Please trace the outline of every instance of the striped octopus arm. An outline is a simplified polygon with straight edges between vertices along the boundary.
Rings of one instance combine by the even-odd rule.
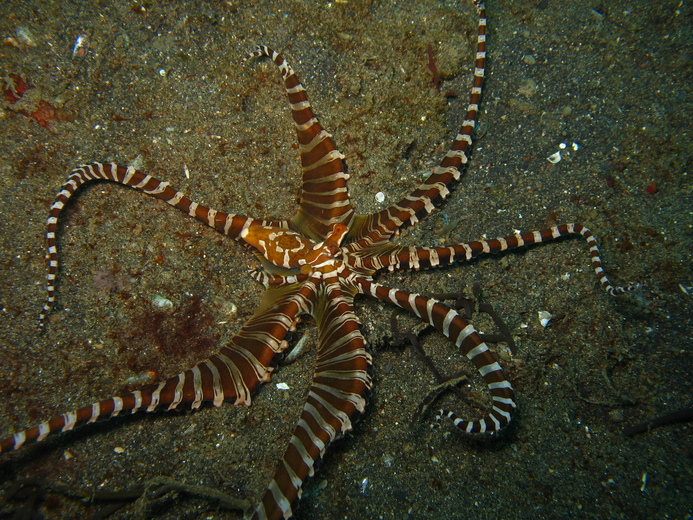
[[[335,146],[330,135],[322,126],[314,114],[305,90],[293,69],[281,54],[265,46],[258,46],[257,50],[245,59],[267,56],[277,65],[282,76],[296,130],[302,168],[302,185],[299,209],[291,221],[295,228],[305,236],[319,242],[326,238],[335,224],[344,224],[350,227],[354,214],[347,188],[348,175],[343,162],[344,156]]]
[[[287,346],[286,334],[295,329],[299,313],[304,312],[306,300],[312,296],[304,289],[280,287],[268,290],[258,310],[232,339],[215,354],[191,368],[160,383],[146,386],[139,390],[112,397],[69,412],[33,427],[14,434],[0,441],[0,453],[19,448],[26,444],[42,441],[51,434],[71,430],[81,425],[111,418],[125,412],[132,413],[145,411],[198,409],[203,403],[210,403],[218,407],[225,401],[238,405],[250,406],[252,395],[260,384],[268,381],[273,370],[273,361]]]
[[[51,208],[47,223],[47,251],[46,258],[48,266],[47,283],[47,297],[39,317],[41,325],[54,302],[55,282],[58,267],[56,235],[59,218],[67,202],[83,184],[91,181],[100,180],[112,181],[132,188],[164,201],[188,215],[232,238],[238,239],[241,232],[251,225],[273,225],[277,227],[287,227],[287,222],[269,222],[259,221],[245,216],[219,211],[194,202],[182,193],[171,187],[168,182],[164,182],[136,170],[132,167],[125,167],[110,163],[95,163],[81,166],[73,170],[61,187]]]
[[[458,312],[433,299],[384,286],[359,277],[355,280],[360,293],[376,297],[380,301],[391,303],[411,313],[432,326],[439,332],[451,340],[472,363],[478,371],[489,390],[492,401],[491,409],[479,420],[465,420],[457,418],[450,412],[442,412],[454,420],[454,425],[468,433],[493,433],[508,425],[516,406],[512,385],[507,379],[502,369],[476,331]]]
[[[389,242],[391,236],[404,227],[415,225],[421,219],[433,211],[438,203],[449,195],[449,186],[460,179],[460,171],[467,163],[469,150],[472,144],[472,136],[476,123],[485,72],[486,42],[486,16],[484,2],[474,1],[479,17],[475,67],[467,112],[460,130],[455,138],[451,147],[439,165],[414,191],[393,205],[376,213],[366,216],[358,235],[350,246],[350,252]]]
[[[337,283],[332,283],[324,290],[329,293],[313,311],[318,327],[318,354],[314,377],[301,415],[290,442],[274,476],[252,517],[258,520],[288,518],[293,515],[292,508],[301,495],[301,488],[307,477],[313,475],[315,462],[322,457],[330,443],[352,429],[352,422],[363,412],[366,402],[366,396],[371,386],[371,380],[368,370],[371,363],[370,355],[366,351],[358,320],[353,311],[353,296],[344,292]]]
[[[613,286],[605,273],[595,237],[589,229],[576,223],[552,227],[538,231],[528,232],[491,240],[483,240],[449,246],[429,248],[397,247],[383,255],[358,259],[354,261],[359,268],[375,271],[386,270],[431,268],[451,264],[455,262],[468,261],[481,254],[492,254],[553,241],[568,236],[583,236],[589,247],[590,261],[602,287],[610,296],[617,296],[641,287],[639,283],[632,283],[626,286]]]

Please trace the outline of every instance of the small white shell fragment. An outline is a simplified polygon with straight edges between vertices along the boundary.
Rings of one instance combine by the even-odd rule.
[[[139,170],[144,166],[144,160],[142,156],[143,155],[137,155],[131,162],[130,164],[134,169]]]
[[[560,151],[558,151],[553,154],[548,157],[547,156],[547,161],[548,161],[553,164],[559,163],[562,158]]]
[[[226,316],[230,318],[235,318],[238,313],[238,307],[234,302],[230,301],[222,301],[222,309]]]
[[[20,42],[25,45],[32,47],[36,47],[36,38],[32,32],[27,28],[23,26],[18,26],[15,30],[15,34]]]
[[[553,316],[552,315],[552,314],[547,311],[539,311],[538,314],[539,320],[542,326],[546,327]]]
[[[512,359],[512,352],[508,346],[504,344],[501,344],[497,346],[497,352],[499,357],[503,360],[509,363]]]
[[[195,430],[197,426],[195,423],[191,423],[183,432],[183,436],[187,436],[191,434]]]
[[[303,352],[309,342],[310,334],[304,334],[296,343],[289,353],[285,356],[284,361],[286,364],[290,364],[294,362]]]
[[[183,166],[184,172],[186,179],[189,179],[190,177],[190,173],[186,163]]]
[[[573,142],[571,146],[573,151],[576,151],[580,148],[579,147],[578,143],[574,142]]]
[[[147,371],[142,373],[131,376],[125,379],[125,384],[129,385],[150,383],[154,381],[157,376],[156,372],[152,371]]]
[[[276,384],[277,389],[282,390],[288,390],[290,389],[289,385],[283,382]]]
[[[529,327],[529,325],[525,322],[524,322],[520,324],[518,328],[523,329],[525,329]]]
[[[369,481],[368,476],[361,481],[361,492],[362,494],[366,492],[366,489],[368,485]]]
[[[113,451],[116,453],[121,454],[125,452],[125,449],[121,447],[117,446],[119,447],[115,447]]]
[[[385,194],[381,191],[380,191],[375,194],[375,200],[378,202],[383,202],[385,199]]]
[[[567,148],[567,144],[565,143],[560,143],[559,145],[559,149],[563,149]]]
[[[173,308],[173,302],[163,296],[154,294],[156,295],[152,295],[152,302],[158,309],[168,310]]]
[[[679,284],[679,287],[681,291],[685,294],[689,295],[690,293],[690,289],[692,288],[682,285],[684,284]]]
[[[82,57],[86,52],[87,47],[88,49],[89,43],[88,36],[85,34],[79,34],[76,38],[72,50],[72,58],[75,58],[77,56]]]

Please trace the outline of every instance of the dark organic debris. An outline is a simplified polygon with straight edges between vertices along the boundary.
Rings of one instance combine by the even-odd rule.
[[[428,60],[428,67],[432,74],[432,81],[434,86],[438,89],[440,89],[440,78],[437,66],[436,66],[434,53],[431,45],[429,44],[427,47],[426,53]]]
[[[190,494],[216,503],[218,508],[244,511],[250,507],[250,503],[246,500],[234,498],[206,486],[190,485],[178,482],[168,477],[161,476],[150,479],[143,485],[119,491],[84,489],[58,483],[45,483],[33,478],[20,480],[12,484],[5,494],[5,499],[0,509],[0,517],[11,515],[16,520],[33,520],[42,517],[39,512],[39,505],[48,492],[53,492],[91,504],[111,502],[89,516],[88,520],[100,520],[105,519],[126,505],[133,503],[143,518],[151,516],[147,511],[160,502],[173,499],[180,493]],[[9,502],[20,502],[20,505],[6,509]]]
[[[629,437],[641,433],[648,432],[652,429],[661,426],[674,423],[685,422],[689,422],[693,421],[693,407],[677,410],[635,425],[630,426],[626,428],[622,432],[624,436]]]
[[[0,509],[0,516],[5,516],[5,505],[11,502],[19,502],[18,506],[12,510],[14,520],[33,520],[41,517],[38,511],[39,506],[43,499],[45,494],[43,487],[37,479],[23,479],[12,484],[7,490],[3,501],[3,505]]]

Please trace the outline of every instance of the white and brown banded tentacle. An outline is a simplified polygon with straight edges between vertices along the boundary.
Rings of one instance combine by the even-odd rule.
[[[297,213],[291,220],[295,226],[303,235],[316,241],[321,241],[325,239],[334,225],[339,223],[349,225],[354,215],[347,188],[348,177],[342,160],[344,156],[335,146],[329,133],[325,131],[314,114],[306,93],[293,69],[279,53],[265,46],[258,46],[255,52],[247,58],[267,56],[278,66],[283,79],[297,134],[302,170],[302,185],[300,205]]]
[[[374,257],[360,258],[352,261],[357,267],[376,271],[383,270],[412,269],[428,268],[448,265],[457,262],[468,261],[481,254],[492,254],[508,250],[552,241],[569,236],[581,235],[587,242],[590,252],[590,260],[601,285],[608,294],[612,296],[620,295],[638,288],[640,284],[633,284],[623,287],[613,287],[602,267],[602,263],[596,241],[591,231],[582,225],[574,223],[556,226],[538,231],[523,233],[496,239],[476,241],[457,245],[429,248],[399,247],[384,255]]]
[[[238,405],[250,406],[252,395],[259,385],[269,380],[275,357],[287,347],[286,334],[294,329],[299,315],[308,309],[310,301],[315,297],[314,288],[305,286],[293,291],[282,289],[269,289],[259,309],[230,341],[215,354],[191,368],[158,384],[150,385],[139,390],[110,398],[70,412],[13,435],[0,441],[0,453],[19,448],[24,444],[43,441],[49,434],[67,431],[83,424],[113,417],[125,412],[132,413],[143,411],[197,409],[204,403],[210,403],[218,407],[225,401]]]
[[[455,425],[469,433],[489,433],[497,431],[504,427],[510,422],[512,412],[516,407],[513,390],[502,369],[476,331],[473,326],[461,317],[458,312],[433,299],[387,287],[358,277],[356,283],[361,293],[373,296],[381,301],[393,303],[399,307],[412,313],[430,325],[452,341],[472,363],[480,373],[489,390],[492,400],[492,407],[483,418],[476,420],[456,420]]]
[[[352,429],[352,421],[365,409],[366,395],[371,386],[371,379],[367,371],[372,361],[365,349],[365,340],[361,334],[358,321],[353,311],[353,296],[343,292],[336,280],[324,288],[326,298],[313,311],[318,326],[319,342],[318,354],[314,378],[300,418],[287,449],[271,482],[252,517],[257,520],[287,518],[292,516],[292,507],[301,494],[301,488],[306,478],[313,475],[315,462],[321,458],[330,442]]]
[[[485,71],[486,43],[486,16],[483,2],[475,2],[479,18],[475,67],[469,102],[465,119],[450,149],[439,165],[433,171],[431,175],[410,194],[391,206],[374,214],[366,216],[352,251],[387,242],[393,234],[404,227],[414,225],[422,218],[433,211],[440,200],[444,199],[449,193],[449,186],[460,179],[460,171],[466,164],[479,108]]]
[[[249,270],[249,275],[264,286],[265,288],[269,288],[270,286],[277,287],[290,285],[302,282],[308,279],[309,275],[300,273],[293,275],[285,276],[268,274],[265,270],[259,268],[256,268]]]
[[[52,205],[47,223],[47,252],[46,259],[48,264],[47,285],[47,298],[39,317],[40,323],[44,320],[54,301],[55,281],[58,266],[56,237],[56,233],[59,217],[68,200],[72,197],[79,187],[90,181],[99,180],[113,181],[140,191],[159,199],[232,238],[237,239],[242,231],[251,224],[265,224],[265,222],[239,215],[222,212],[197,203],[173,188],[167,183],[140,172],[131,167],[123,167],[116,164],[93,163],[81,166],[72,171],[68,178],[63,184]],[[276,222],[275,225],[281,226],[283,222]],[[283,226],[288,226],[284,221]]]

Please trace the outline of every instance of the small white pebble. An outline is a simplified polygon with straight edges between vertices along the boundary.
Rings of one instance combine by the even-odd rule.
[[[385,195],[382,191],[375,193],[375,200],[380,203],[384,201],[385,199]]]
[[[546,327],[553,316],[552,315],[552,314],[547,311],[539,311],[538,314],[539,320],[542,326]]]
[[[281,383],[277,383],[276,385],[277,389],[282,390],[288,390],[290,389],[289,385],[283,382]]]
[[[121,454],[125,452],[125,449],[121,447],[117,446],[119,447],[115,447],[113,451],[116,453]]]

